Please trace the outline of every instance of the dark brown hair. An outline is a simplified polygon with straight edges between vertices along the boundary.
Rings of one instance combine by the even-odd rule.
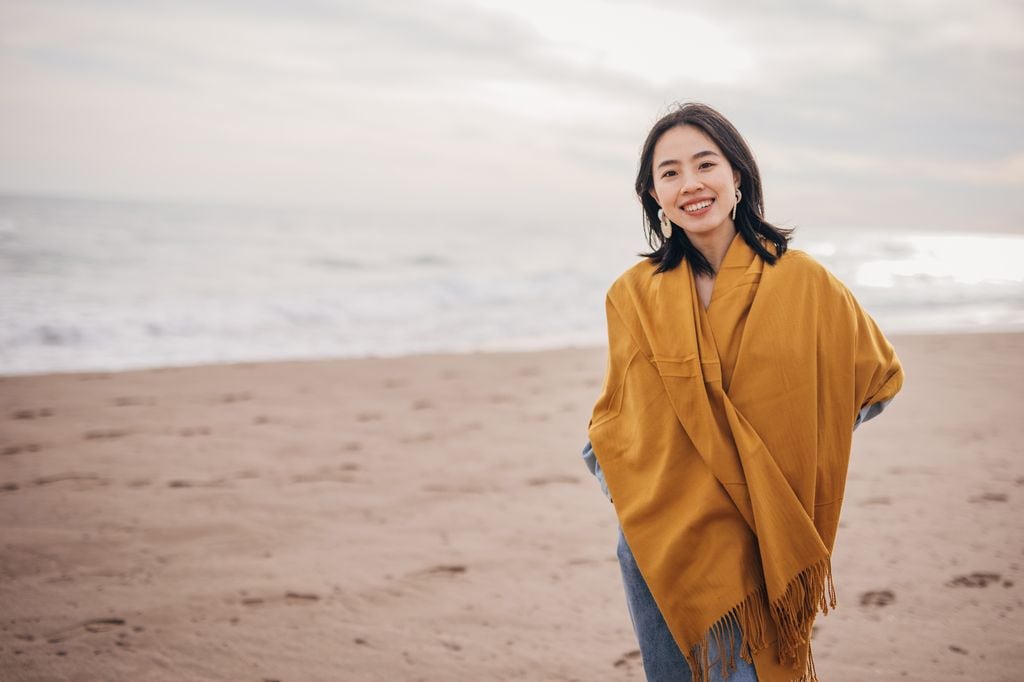
[[[699,129],[718,145],[733,169],[739,173],[742,196],[734,222],[737,230],[748,245],[769,264],[774,264],[786,251],[792,230],[773,226],[764,219],[764,205],[760,174],[752,153],[737,129],[720,113],[711,107],[701,103],[686,103],[677,107],[654,124],[643,146],[635,186],[636,193],[642,204],[647,241],[653,250],[649,253],[638,254],[658,265],[657,273],[673,270],[686,258],[694,272],[713,275],[714,270],[702,253],[690,241],[682,229],[674,229],[671,238],[667,239],[661,233],[658,212],[660,207],[651,195],[653,184],[653,156],[655,145],[664,133],[678,126],[690,125]],[[775,254],[771,253],[762,243],[761,238],[775,244]]]

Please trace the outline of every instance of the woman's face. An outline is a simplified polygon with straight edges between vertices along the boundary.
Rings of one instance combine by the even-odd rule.
[[[730,215],[735,203],[735,191],[739,184],[739,174],[734,170],[718,146],[700,129],[690,125],[675,127],[665,132],[656,143],[653,156],[653,186],[651,194],[673,223],[682,228],[689,235],[705,237],[719,231],[733,232],[735,228]]]

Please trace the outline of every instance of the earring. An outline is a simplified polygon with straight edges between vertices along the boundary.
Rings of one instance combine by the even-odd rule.
[[[673,226],[662,208],[658,212],[661,232],[665,239],[667,240],[671,238],[673,233]]]
[[[732,220],[735,221],[736,216],[737,208],[742,198],[742,194],[739,188],[737,186],[735,193],[735,201],[734,206],[732,212]]]

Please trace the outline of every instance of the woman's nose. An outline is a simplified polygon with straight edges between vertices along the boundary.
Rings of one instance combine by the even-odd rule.
[[[703,186],[699,179],[696,175],[687,175],[689,176],[684,176],[683,181],[680,186],[680,193],[685,194],[691,193],[699,190],[703,188]]]

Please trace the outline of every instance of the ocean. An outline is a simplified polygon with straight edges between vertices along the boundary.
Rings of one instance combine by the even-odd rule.
[[[597,224],[587,231],[559,229],[558,224],[492,225],[482,230],[470,221],[433,216],[395,221],[386,215],[331,209],[294,209],[0,196],[0,374],[111,370],[227,362],[591,346],[605,343],[604,294],[612,280],[635,260],[642,244],[638,216],[631,226]],[[864,230],[798,230],[791,246],[807,251],[845,282],[886,333],[1024,331],[1024,234]]]

